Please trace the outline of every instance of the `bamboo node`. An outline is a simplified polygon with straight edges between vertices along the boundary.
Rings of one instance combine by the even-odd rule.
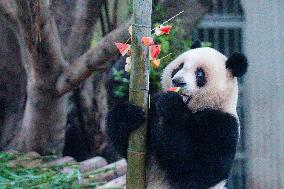
[[[130,153],[138,155],[145,155],[146,153],[141,151],[137,151],[129,149],[128,148],[128,153]]]
[[[132,24],[132,26],[141,27],[147,28],[151,28],[153,26],[149,25],[141,24],[134,24],[136,23]]]
[[[149,89],[147,89],[143,88],[145,89],[141,88],[131,88],[130,86],[130,91],[133,92],[140,92],[147,91],[148,93]]]

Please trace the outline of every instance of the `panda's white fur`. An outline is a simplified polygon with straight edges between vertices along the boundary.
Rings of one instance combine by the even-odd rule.
[[[165,68],[162,77],[162,86],[164,91],[173,86],[172,81],[172,73],[174,69],[178,68],[180,64],[184,64],[183,68],[176,73],[174,77],[182,77],[187,84],[184,92],[191,96],[188,106],[193,112],[207,108],[210,108],[220,110],[224,112],[227,112],[233,115],[238,119],[237,112],[236,112],[238,93],[238,87],[237,80],[226,67],[227,57],[214,49],[210,48],[198,48],[187,51],[178,57]],[[170,189],[170,186],[166,179],[165,174],[158,166],[158,165],[153,157],[151,157],[147,166],[147,189]],[[205,70],[207,82],[203,88],[198,88],[196,85],[195,69],[201,67]],[[208,189],[224,189],[226,182],[225,180],[214,186]]]
[[[185,92],[189,95],[191,95],[191,99],[189,103],[189,108],[194,111],[203,110],[201,109],[210,108],[215,109],[230,113],[237,117],[236,108],[237,104],[238,92],[238,88],[237,81],[236,77],[233,77],[231,72],[226,68],[227,57],[222,54],[214,49],[209,47],[205,48],[199,48],[190,50],[182,54],[178,57],[165,68],[162,77],[162,86],[165,91],[169,88],[173,86],[172,81],[171,75],[173,70],[177,68],[180,64],[184,63],[183,69],[176,73],[174,77],[183,77],[187,84],[185,88]],[[201,66],[205,71],[207,83],[204,87],[200,88],[199,89],[196,85],[195,69]]]

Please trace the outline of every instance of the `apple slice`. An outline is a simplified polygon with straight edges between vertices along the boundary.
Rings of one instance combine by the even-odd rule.
[[[172,26],[168,25],[165,26],[161,25],[160,26],[155,28],[155,35],[159,36],[164,35],[168,35],[170,32],[172,28]]]
[[[154,41],[152,37],[142,37],[141,40],[142,44],[149,47],[149,46],[154,45]]]
[[[168,35],[170,32],[172,28],[172,26],[168,25],[164,26],[160,26],[160,28],[159,28],[162,34],[164,34]]]
[[[151,45],[150,48],[150,60],[153,60],[157,59],[157,58],[161,51],[161,45]]]
[[[181,87],[171,87],[167,89],[167,92],[177,92],[178,93],[181,89]]]
[[[116,43],[115,41],[115,44],[117,48],[123,57],[128,51],[129,49],[130,51],[131,45],[123,43]]]
[[[150,62],[151,66],[155,68],[159,68],[160,66],[160,61],[162,60],[158,59],[154,59],[156,60],[153,60]]]

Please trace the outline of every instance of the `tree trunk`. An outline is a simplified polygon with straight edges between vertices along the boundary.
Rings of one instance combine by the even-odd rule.
[[[17,139],[14,144],[18,150],[19,149],[22,151],[35,151],[41,154],[61,154],[63,149],[65,133],[65,129],[67,114],[66,108],[67,98],[66,96],[59,98],[55,98],[55,90],[49,88],[44,86],[36,86],[39,84],[36,82],[31,84],[30,80],[34,80],[29,78],[27,93],[27,100],[23,119],[20,132]]]
[[[15,61],[10,61],[16,63],[18,59],[20,65],[21,61],[26,67],[26,74],[23,72],[24,77],[28,77],[27,89],[24,80],[26,79],[20,79],[16,81],[21,83],[24,90],[20,97],[24,98],[24,103],[20,111],[19,119],[15,119],[15,116],[8,117],[7,113],[7,109],[3,110],[3,115],[1,133],[1,146],[3,149],[16,148],[22,151],[26,151],[35,150],[43,154],[55,153],[60,154],[64,145],[64,137],[66,130],[66,123],[68,108],[67,103],[68,97],[65,95],[61,97],[57,97],[57,82],[61,72],[63,71],[62,65],[66,65],[62,57],[59,43],[54,41],[49,44],[49,50],[55,50],[62,60],[54,60],[52,57],[53,55],[43,52],[45,47],[42,49],[34,47],[33,44],[34,40],[28,37],[22,38],[20,33],[17,29],[16,33],[21,45],[22,55],[22,59],[18,57]],[[79,29],[73,29],[76,34],[82,35],[85,40],[80,40],[80,43],[72,46],[73,50],[77,48],[77,51],[81,53],[88,49],[92,36],[93,27],[96,22],[95,16],[98,11],[96,11],[91,16],[92,9],[97,8],[99,10],[103,1],[96,7],[96,4],[83,1],[77,1],[77,10],[80,10],[80,16],[76,12],[75,23],[71,20],[72,16],[70,14],[74,12],[75,2],[71,1],[67,3],[60,0],[54,0],[51,8],[52,12],[51,19],[51,23],[54,16],[59,26],[60,36],[65,45],[67,40],[68,33],[71,27],[75,28],[79,25],[85,28],[86,32],[78,33]],[[56,26],[49,25],[50,33],[54,39],[58,39]],[[36,65],[43,65],[47,66],[32,70],[30,65],[32,62]],[[22,1],[19,1],[19,8],[31,8]],[[4,56],[14,58],[17,51],[13,49],[9,56]],[[73,33],[69,38],[69,43],[76,41]],[[53,67],[49,70],[49,64],[54,65],[61,65]],[[7,45],[19,43],[15,40]],[[35,31],[30,30],[30,34],[34,35]],[[1,103],[7,104],[4,98]],[[84,115],[93,117],[90,113]],[[41,59],[41,54],[46,60]],[[10,36],[14,36],[11,30]],[[61,14],[64,9],[65,15]],[[67,51],[67,55],[72,53]],[[32,25],[35,23],[26,23]],[[13,123],[7,124],[8,121]],[[83,19],[85,22],[79,21]],[[22,31],[24,35],[26,31]],[[1,94],[5,94],[4,90]],[[15,104],[13,108],[17,108]],[[11,83],[10,87],[14,86]],[[15,72],[17,68],[12,71]],[[91,110],[93,108],[87,107]],[[87,45],[81,45],[81,43]],[[87,83],[93,83],[91,81]],[[25,87],[27,94],[25,93]],[[12,115],[16,113],[14,111]],[[44,73],[46,71],[49,73]],[[91,101],[92,99],[87,99]]]
[[[8,145],[15,136],[15,131],[19,131],[20,125],[23,115],[25,106],[26,98],[26,76],[24,68],[21,62],[21,58],[20,51],[17,40],[12,30],[0,19],[0,40],[1,44],[0,53],[0,149],[6,150],[8,147]]]

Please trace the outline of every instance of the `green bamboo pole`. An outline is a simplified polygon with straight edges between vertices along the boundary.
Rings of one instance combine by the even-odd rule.
[[[133,0],[133,12],[134,22],[132,26],[132,61],[130,79],[129,97],[129,101],[143,108],[147,116],[148,111],[149,91],[149,51],[148,47],[143,46],[140,39],[144,36],[151,36],[151,22],[152,4],[152,0]],[[145,122],[142,127],[130,134],[128,150],[127,184],[126,182],[127,189],[146,189],[145,179],[146,181],[145,166],[146,140],[146,134],[147,122]]]

